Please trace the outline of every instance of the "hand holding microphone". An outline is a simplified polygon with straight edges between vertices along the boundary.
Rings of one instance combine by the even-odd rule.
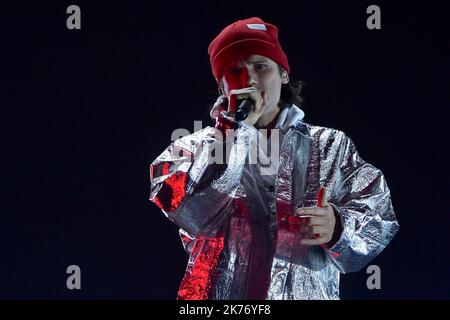
[[[252,110],[253,102],[250,98],[249,98],[242,100],[242,101],[236,110],[235,115],[235,119],[238,121],[242,121],[246,119],[251,111]]]
[[[254,87],[250,87],[246,88],[230,90],[229,95],[229,100],[231,96],[235,96],[234,98],[238,100],[237,103],[238,105],[235,111],[235,119],[238,121],[243,121],[249,125],[254,125],[258,120],[264,111],[266,105],[267,99],[267,94]]]

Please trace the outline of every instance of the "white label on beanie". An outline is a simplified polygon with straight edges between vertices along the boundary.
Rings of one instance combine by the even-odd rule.
[[[266,26],[263,24],[247,24],[247,27],[251,29],[262,30],[267,31]]]

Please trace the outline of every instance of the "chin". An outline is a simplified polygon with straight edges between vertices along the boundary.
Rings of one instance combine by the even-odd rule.
[[[267,114],[272,112],[278,107],[273,105],[268,104],[264,111],[264,114]]]

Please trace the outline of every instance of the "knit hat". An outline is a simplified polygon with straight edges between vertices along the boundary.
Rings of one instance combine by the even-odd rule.
[[[218,36],[209,44],[208,52],[213,74],[217,81],[222,78],[225,68],[231,63],[254,54],[265,56],[275,61],[285,69],[289,74],[290,70],[287,58],[278,40],[278,28],[274,25],[265,22],[260,18],[255,17],[243,20],[239,20],[231,24],[222,30]]]

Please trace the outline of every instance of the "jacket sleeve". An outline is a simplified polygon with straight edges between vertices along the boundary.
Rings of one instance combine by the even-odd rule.
[[[330,203],[341,219],[342,231],[340,239],[328,250],[329,256],[340,271],[344,273],[359,271],[381,252],[393,238],[398,231],[399,227],[392,205],[390,193],[383,174],[380,170],[365,161],[360,157],[352,140],[343,133],[340,145],[340,158],[337,175]]]
[[[233,132],[227,136],[226,142],[216,139],[214,134],[207,135],[203,132],[193,134],[174,141],[165,151],[154,160],[150,167],[150,173],[151,187],[150,200],[160,207],[166,216],[185,232],[196,238],[214,236],[215,232],[231,211],[232,200],[240,181],[248,148],[248,141],[256,132],[255,127],[239,124]],[[223,154],[227,154],[224,150],[225,143],[230,143],[228,164],[219,164],[212,160],[211,156],[219,151]],[[210,127],[202,130],[216,130]]]

